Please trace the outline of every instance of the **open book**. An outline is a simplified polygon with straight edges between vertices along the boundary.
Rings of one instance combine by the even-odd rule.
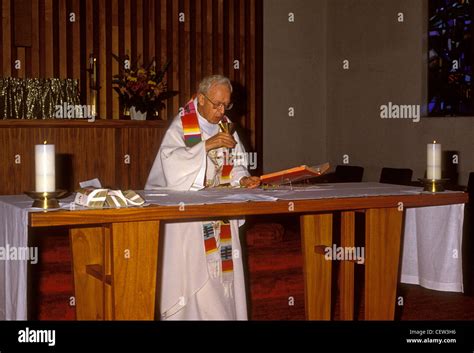
[[[321,175],[328,171],[330,167],[329,163],[324,163],[324,164],[308,167],[310,166],[305,165],[263,175],[260,178],[262,184],[271,184],[276,185],[287,184],[296,182],[320,176]]]

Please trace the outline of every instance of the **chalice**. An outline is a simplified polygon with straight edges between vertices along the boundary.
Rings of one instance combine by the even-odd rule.
[[[235,131],[235,124],[231,122],[225,122],[221,121],[220,123],[219,121],[219,126],[222,132],[228,133],[232,136]]]

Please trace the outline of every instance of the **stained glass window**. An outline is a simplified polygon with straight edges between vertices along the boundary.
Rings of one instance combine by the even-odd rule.
[[[428,116],[459,116],[474,115],[474,104],[472,94],[473,67],[472,60],[473,56],[472,33],[473,7],[469,0],[429,0],[429,16],[428,57],[429,62],[428,70],[429,74],[428,91]]]

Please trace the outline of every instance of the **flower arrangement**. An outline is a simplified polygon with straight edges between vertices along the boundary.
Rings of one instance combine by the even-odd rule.
[[[153,116],[155,112],[160,110],[165,107],[164,101],[178,93],[175,91],[168,91],[165,79],[165,75],[171,61],[169,61],[157,72],[154,58],[147,67],[131,68],[126,65],[128,57],[120,58],[114,55],[114,58],[119,61],[121,69],[119,74],[113,76],[112,84],[114,89],[119,95],[120,102],[127,108],[135,107],[135,110],[148,114],[148,116]]]

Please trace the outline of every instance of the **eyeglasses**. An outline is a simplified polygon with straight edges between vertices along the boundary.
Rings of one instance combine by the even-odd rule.
[[[217,110],[218,109],[224,108],[224,110],[228,111],[232,109],[233,105],[233,104],[231,101],[230,103],[226,105],[223,103],[221,103],[217,104],[212,101],[207,95],[203,94],[203,95],[213,106],[213,108]]]

